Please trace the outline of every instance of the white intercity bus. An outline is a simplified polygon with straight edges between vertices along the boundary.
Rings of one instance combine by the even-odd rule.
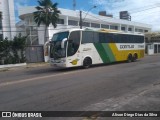
[[[144,35],[140,34],[125,33],[120,31],[103,29],[98,30],[84,29],[69,29],[71,30],[67,30],[59,32],[54,34],[49,44],[49,58],[50,63],[52,66],[61,67],[66,67],[64,68],[71,67],[83,66],[86,68],[90,67],[91,65],[98,64],[115,62],[122,61],[126,61],[131,62],[144,57],[145,46],[144,39]]]

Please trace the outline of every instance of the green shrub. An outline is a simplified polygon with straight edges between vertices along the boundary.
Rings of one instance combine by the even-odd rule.
[[[4,64],[10,64],[23,63],[26,61],[25,54],[24,50],[25,52],[26,43],[26,37],[22,37],[20,34],[19,36],[13,37],[15,38],[11,41],[6,38],[7,39],[1,40],[0,41],[0,64],[3,64],[4,61]]]

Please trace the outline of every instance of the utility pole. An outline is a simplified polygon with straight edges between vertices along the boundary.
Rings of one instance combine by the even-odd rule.
[[[83,19],[82,18],[82,11],[80,9],[80,19],[79,23],[80,29],[82,29],[83,23],[83,22],[88,14],[92,9],[97,7],[98,6],[94,6],[90,8]]]
[[[73,9],[75,12],[76,8],[76,0],[73,0]]]
[[[83,25],[82,16],[82,11],[80,9],[80,23],[79,24],[81,30],[82,28],[82,23]]]

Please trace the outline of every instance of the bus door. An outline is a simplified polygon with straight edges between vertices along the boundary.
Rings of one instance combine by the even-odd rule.
[[[71,33],[68,40],[67,56],[67,66],[69,67],[80,66],[81,64],[81,55],[79,50],[80,44],[80,31],[75,31],[71,32]]]

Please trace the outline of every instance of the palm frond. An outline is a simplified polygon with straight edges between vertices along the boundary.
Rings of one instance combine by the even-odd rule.
[[[57,23],[59,18],[59,14],[61,13],[58,9],[57,7],[58,3],[54,3],[54,5],[51,0],[39,0],[38,2],[40,6],[38,6],[36,7],[37,11],[35,12],[34,13],[34,20],[37,24],[39,26],[42,24],[44,24],[48,27],[51,23],[55,28],[57,25]]]
[[[40,6],[34,7],[38,10],[42,10],[44,9]]]

